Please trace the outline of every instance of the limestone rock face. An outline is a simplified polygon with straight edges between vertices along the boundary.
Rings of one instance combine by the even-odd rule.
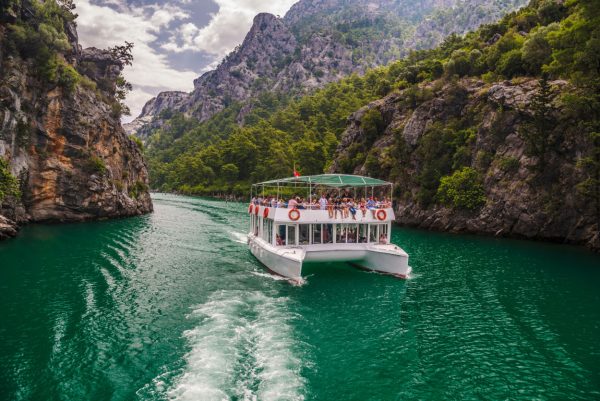
[[[589,145],[583,137],[569,127],[577,127],[572,121],[564,120],[564,115],[556,105],[557,128],[549,134],[555,135],[560,146],[548,154],[544,171],[537,169],[538,158],[529,156],[522,135],[524,122],[531,114],[530,102],[540,88],[537,80],[530,79],[518,83],[504,82],[488,85],[476,80],[464,80],[459,83],[461,96],[451,84],[434,92],[432,97],[412,107],[403,102],[403,92],[395,93],[374,102],[350,116],[347,128],[342,137],[331,172],[342,172],[345,160],[351,159],[356,145],[364,142],[362,119],[367,110],[376,109],[381,113],[385,127],[368,152],[383,161],[390,152],[404,152],[399,165],[386,166],[381,162],[380,178],[394,180],[397,188],[396,221],[401,224],[434,230],[539,239],[584,245],[600,251],[600,236],[593,204],[575,190],[582,177],[576,163]],[[486,198],[485,204],[474,210],[461,210],[441,205],[437,202],[426,206],[419,201],[420,182],[417,177],[423,173],[423,138],[435,122],[444,127],[461,118],[475,133],[466,155],[467,166],[474,168],[481,176]],[[554,96],[569,90],[567,82],[558,80],[551,83]],[[353,173],[374,175],[366,163],[357,166]]]
[[[78,84],[70,93],[58,85],[40,81],[31,62],[12,55],[1,59],[0,92],[0,157],[8,160],[11,173],[19,179],[22,196],[18,199],[8,196],[0,206],[0,238],[15,235],[16,226],[28,222],[64,222],[130,216],[151,212],[153,207],[148,190],[148,174],[142,152],[123,130],[119,116],[115,114],[110,103],[110,93],[123,66],[121,62],[112,58],[109,52],[93,48],[81,50],[75,41],[71,46],[79,51],[64,55],[65,61],[73,60],[71,65],[80,69],[80,73],[103,85],[103,97],[99,96],[98,91]],[[4,27],[0,26],[0,40],[5,33]],[[69,35],[71,40],[76,40],[76,31]]]
[[[194,89],[187,98],[176,92],[166,92],[151,100],[138,118],[126,126],[127,131],[144,139],[154,130],[167,122],[157,116],[163,111],[153,107],[159,98],[173,110],[204,121],[234,102],[246,102],[264,92],[281,92],[299,95],[309,92],[354,73],[363,73],[367,68],[385,64],[401,57],[413,48],[427,48],[437,45],[451,32],[463,33],[483,23],[494,21],[502,14],[525,4],[526,0],[512,0],[490,5],[486,0],[422,0],[299,0],[283,18],[264,13],[257,15],[243,43],[227,56],[215,70],[206,73],[194,81]],[[241,108],[239,123],[250,110],[250,106]],[[400,27],[411,26],[414,30]]]

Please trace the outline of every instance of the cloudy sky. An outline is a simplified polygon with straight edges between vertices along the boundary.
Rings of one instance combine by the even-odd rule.
[[[125,75],[135,88],[129,95],[127,101],[133,115],[123,119],[129,121],[139,114],[144,103],[161,91],[168,90],[192,91],[193,80],[216,65],[220,59],[241,42],[251,25],[253,17],[261,11],[283,16],[295,0],[110,0],[75,0],[80,43],[84,47],[92,46],[105,48],[129,41],[134,43],[134,65],[125,69]]]

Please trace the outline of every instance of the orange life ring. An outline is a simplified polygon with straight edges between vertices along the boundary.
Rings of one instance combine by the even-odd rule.
[[[288,214],[289,219],[293,221],[297,221],[300,217],[300,212],[296,209],[291,209]]]
[[[257,205],[254,210],[255,214],[256,215],[258,216],[260,208],[261,207]]]
[[[269,213],[269,209],[268,207],[264,209],[263,214],[263,218],[268,218]]]
[[[248,213],[251,214],[253,211],[253,206],[254,205],[250,204],[248,209]]]
[[[387,212],[385,210],[381,209],[382,210],[377,211],[376,215],[379,220],[382,221],[386,219],[387,217]]]

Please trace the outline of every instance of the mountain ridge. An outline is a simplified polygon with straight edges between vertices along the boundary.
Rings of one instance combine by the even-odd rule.
[[[387,1],[343,0],[302,0],[292,6],[282,19],[267,13],[260,13],[254,19],[253,24],[241,45],[223,59],[217,69],[205,73],[194,81],[194,89],[187,98],[177,102],[170,102],[172,111],[181,112],[202,122],[221,111],[233,102],[244,102],[266,92],[282,92],[294,95],[305,94],[353,73],[362,73],[368,68],[385,64],[406,54],[410,49],[429,47],[436,44],[451,31],[463,33],[483,23],[497,19],[499,11],[480,11],[487,2],[480,0],[423,0],[415,3],[404,0]],[[430,14],[433,21],[437,11],[451,9],[473,16],[469,23],[453,29],[444,26],[444,32],[432,37],[421,34],[427,40],[411,36],[412,31],[419,32],[415,22],[426,23]],[[147,115],[141,115],[131,123],[125,124],[126,130],[132,134],[138,133],[145,140],[150,132],[162,126],[164,122],[159,116],[166,106],[152,115],[157,121],[151,122]],[[506,12],[524,4],[524,0],[510,0],[496,9]],[[243,121],[244,114],[251,110],[250,106],[243,108],[238,120]],[[436,30],[429,26],[428,33]]]

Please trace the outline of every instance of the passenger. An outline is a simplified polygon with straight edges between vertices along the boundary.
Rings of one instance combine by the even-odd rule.
[[[326,206],[327,204],[328,215],[330,219],[334,217],[334,202],[332,197],[330,197],[328,198]]]
[[[288,202],[287,207],[290,209],[296,209],[298,205],[298,201],[293,197],[292,196]]]
[[[276,245],[278,246],[282,246],[284,245],[283,241],[279,235],[280,234],[276,234]]]
[[[256,205],[257,203],[257,199],[256,197],[252,197],[251,201],[251,205],[252,204]]]
[[[350,214],[351,213],[353,221],[354,220],[356,220],[356,210],[355,205],[352,199],[350,199],[348,203],[347,203]]]
[[[366,202],[364,198],[363,197],[360,201],[359,206],[360,210],[362,213],[363,219],[366,215]]]
[[[387,237],[385,233],[381,233],[380,237],[379,238],[379,243],[382,244],[387,244]]]
[[[347,198],[343,198],[341,204],[342,214],[342,218],[347,218],[349,217],[347,201]]]
[[[319,200],[319,206],[320,210],[326,210],[328,205],[328,202],[326,196],[325,198],[325,194],[322,194],[321,198]]]
[[[283,199],[280,198],[277,203],[277,208],[283,208],[285,207],[285,203]]]
[[[376,204],[372,197],[370,197],[366,204],[366,208],[372,212],[372,217],[375,218],[376,216]]]
[[[333,202],[334,218],[337,219],[338,217],[338,212],[341,216],[342,211],[341,210],[341,202],[340,198],[335,198]]]
[[[297,208],[300,209],[306,209],[306,205],[303,198],[297,197],[296,198]]]
[[[277,206],[277,199],[274,197],[273,196],[270,200],[270,204],[272,208],[276,208]]]

